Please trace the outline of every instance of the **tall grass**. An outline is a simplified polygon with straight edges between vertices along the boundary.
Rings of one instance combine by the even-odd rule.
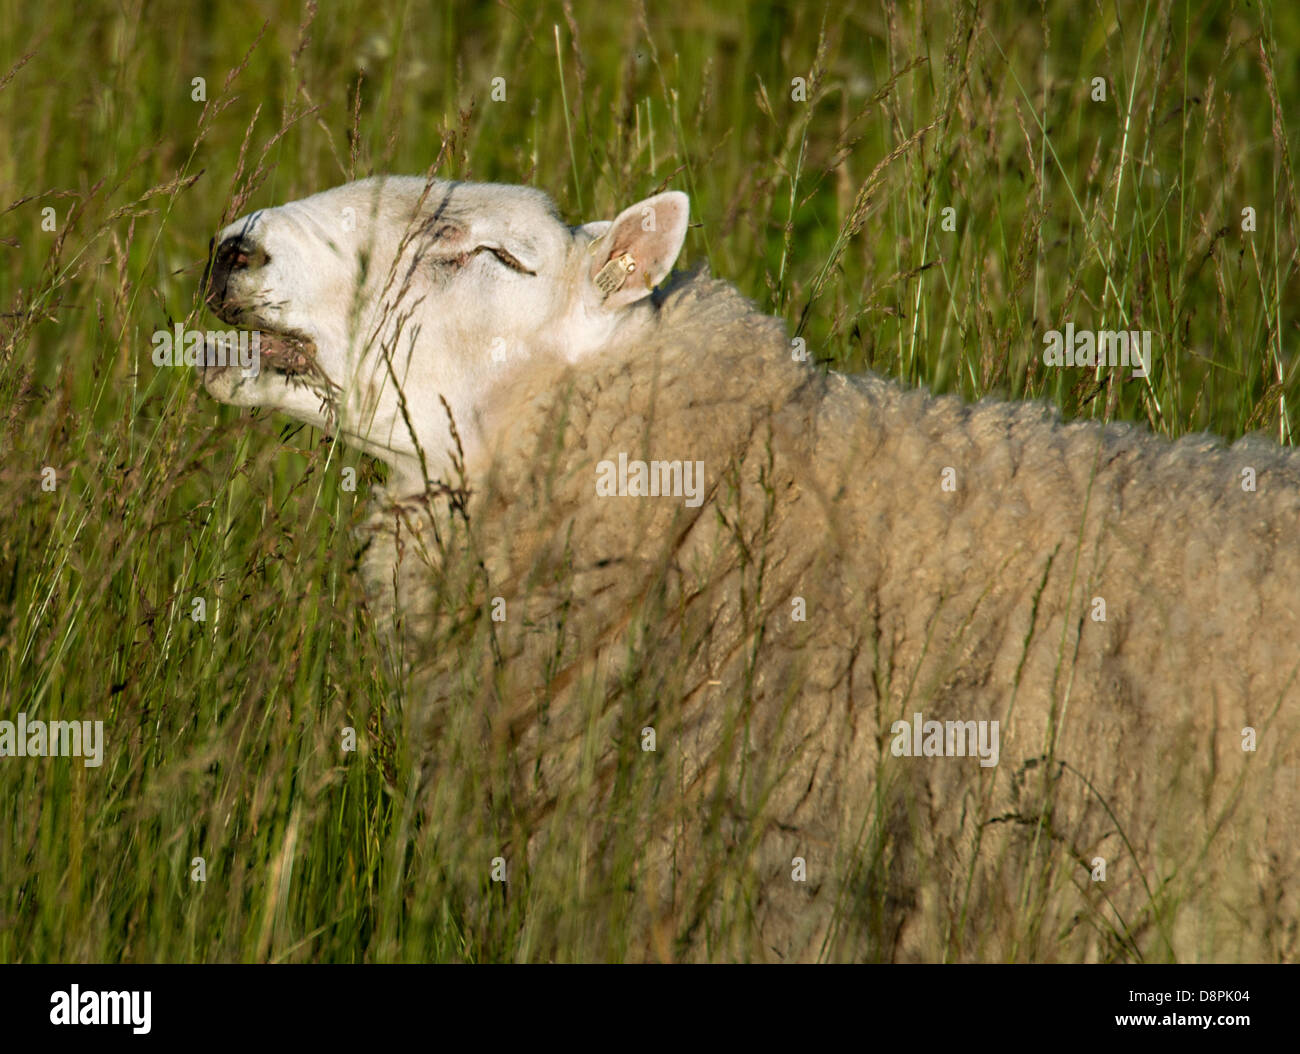
[[[1051,399],[1069,416],[1140,420],[1168,436],[1207,429],[1231,438],[1256,429],[1292,444],[1297,426],[1297,196],[1293,170],[1300,11],[1243,3],[769,5],[459,4],[290,3],[33,5],[0,0],[0,483],[0,718],[103,719],[108,741],[102,768],[67,759],[0,760],[0,961],[368,961],[519,958],[566,953],[536,938],[537,906],[483,887],[494,908],[475,919],[430,866],[431,854],[470,851],[452,831],[422,828],[412,792],[415,765],[355,577],[354,527],[379,468],[312,430],[219,406],[199,392],[192,371],[153,366],[150,336],[178,320],[207,328],[198,289],[210,236],[231,217],[377,171],[530,183],[549,191],[572,222],[602,218],[662,187],[689,191],[695,223],[683,261],[727,277],[805,337],[818,360],[967,395]],[[1157,351],[1150,375],[1044,367],[1042,334],[1069,321],[1090,329],[1151,329]],[[581,953],[617,957],[628,951],[612,938]],[[467,757],[463,793],[487,785]],[[969,936],[956,931],[933,957],[951,955]],[[356,729],[356,752],[341,750],[342,728]]]

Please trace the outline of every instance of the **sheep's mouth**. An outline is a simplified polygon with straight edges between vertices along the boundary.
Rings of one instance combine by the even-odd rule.
[[[210,291],[206,299],[208,308],[223,322],[236,328],[229,332],[215,334],[216,340],[208,339],[208,367],[220,369],[229,366],[229,355],[223,356],[220,352],[234,350],[236,340],[246,368],[249,354],[254,358],[253,371],[259,372],[264,368],[285,376],[323,375],[317,363],[317,346],[311,338],[296,330],[264,325],[258,314],[233,298]]]
[[[318,369],[316,357],[316,345],[309,337],[290,331],[262,330],[253,331],[258,338],[258,353],[261,366],[287,376],[293,376],[316,373]]]
[[[219,370],[240,366],[256,373],[267,370],[285,377],[306,377],[320,375],[315,341],[303,334],[290,330],[276,330],[260,327],[253,329],[234,329],[212,335],[208,340],[205,368]]]

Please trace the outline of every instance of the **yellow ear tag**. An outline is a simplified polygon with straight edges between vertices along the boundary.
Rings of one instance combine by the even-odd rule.
[[[619,256],[610,259],[594,277],[594,283],[599,291],[606,297],[623,286],[628,276],[636,270],[636,263],[631,254],[625,252]]]

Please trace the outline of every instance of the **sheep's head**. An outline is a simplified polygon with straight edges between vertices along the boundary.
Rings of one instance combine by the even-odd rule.
[[[229,404],[275,408],[301,421],[331,429],[392,464],[412,487],[423,485],[420,451],[433,480],[445,475],[453,448],[445,400],[469,456],[491,440],[479,428],[493,391],[523,363],[545,355],[573,362],[600,352],[646,317],[646,297],[670,270],[685,239],[688,199],[678,191],[656,195],[622,212],[615,220],[571,227],[561,222],[549,197],[531,188],[393,177],[368,179],[247,216],[229,225],[215,238],[206,281],[206,302],[223,321],[260,333],[260,372],[250,377],[237,366],[205,366],[203,382],[210,394]]]

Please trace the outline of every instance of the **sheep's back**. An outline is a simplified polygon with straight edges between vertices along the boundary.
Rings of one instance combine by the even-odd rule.
[[[1063,424],[1040,406],[934,399],[875,378],[824,376],[795,362],[779,326],[708,282],[665,304],[661,332],[581,368],[540,365],[520,386],[492,464],[475,467],[466,518],[409,506],[406,522],[379,518],[366,576],[386,620],[400,615],[408,704],[424,736],[436,798],[476,819],[485,847],[511,845],[536,887],[579,889],[550,920],[555,948],[601,947],[615,927],[631,956],[834,958],[1249,958],[1295,954],[1296,772],[1300,480],[1294,456],[1267,445],[1169,444],[1131,428]],[[698,508],[671,497],[597,496],[599,464],[626,459],[703,461],[708,495]],[[994,768],[969,757],[895,757],[893,724],[924,720],[1000,722],[1000,758]],[[466,781],[452,758],[468,741],[499,751],[492,777]],[[1240,490],[1240,467],[1256,468],[1257,490]],[[1246,726],[1257,730],[1256,751],[1240,749]]]

